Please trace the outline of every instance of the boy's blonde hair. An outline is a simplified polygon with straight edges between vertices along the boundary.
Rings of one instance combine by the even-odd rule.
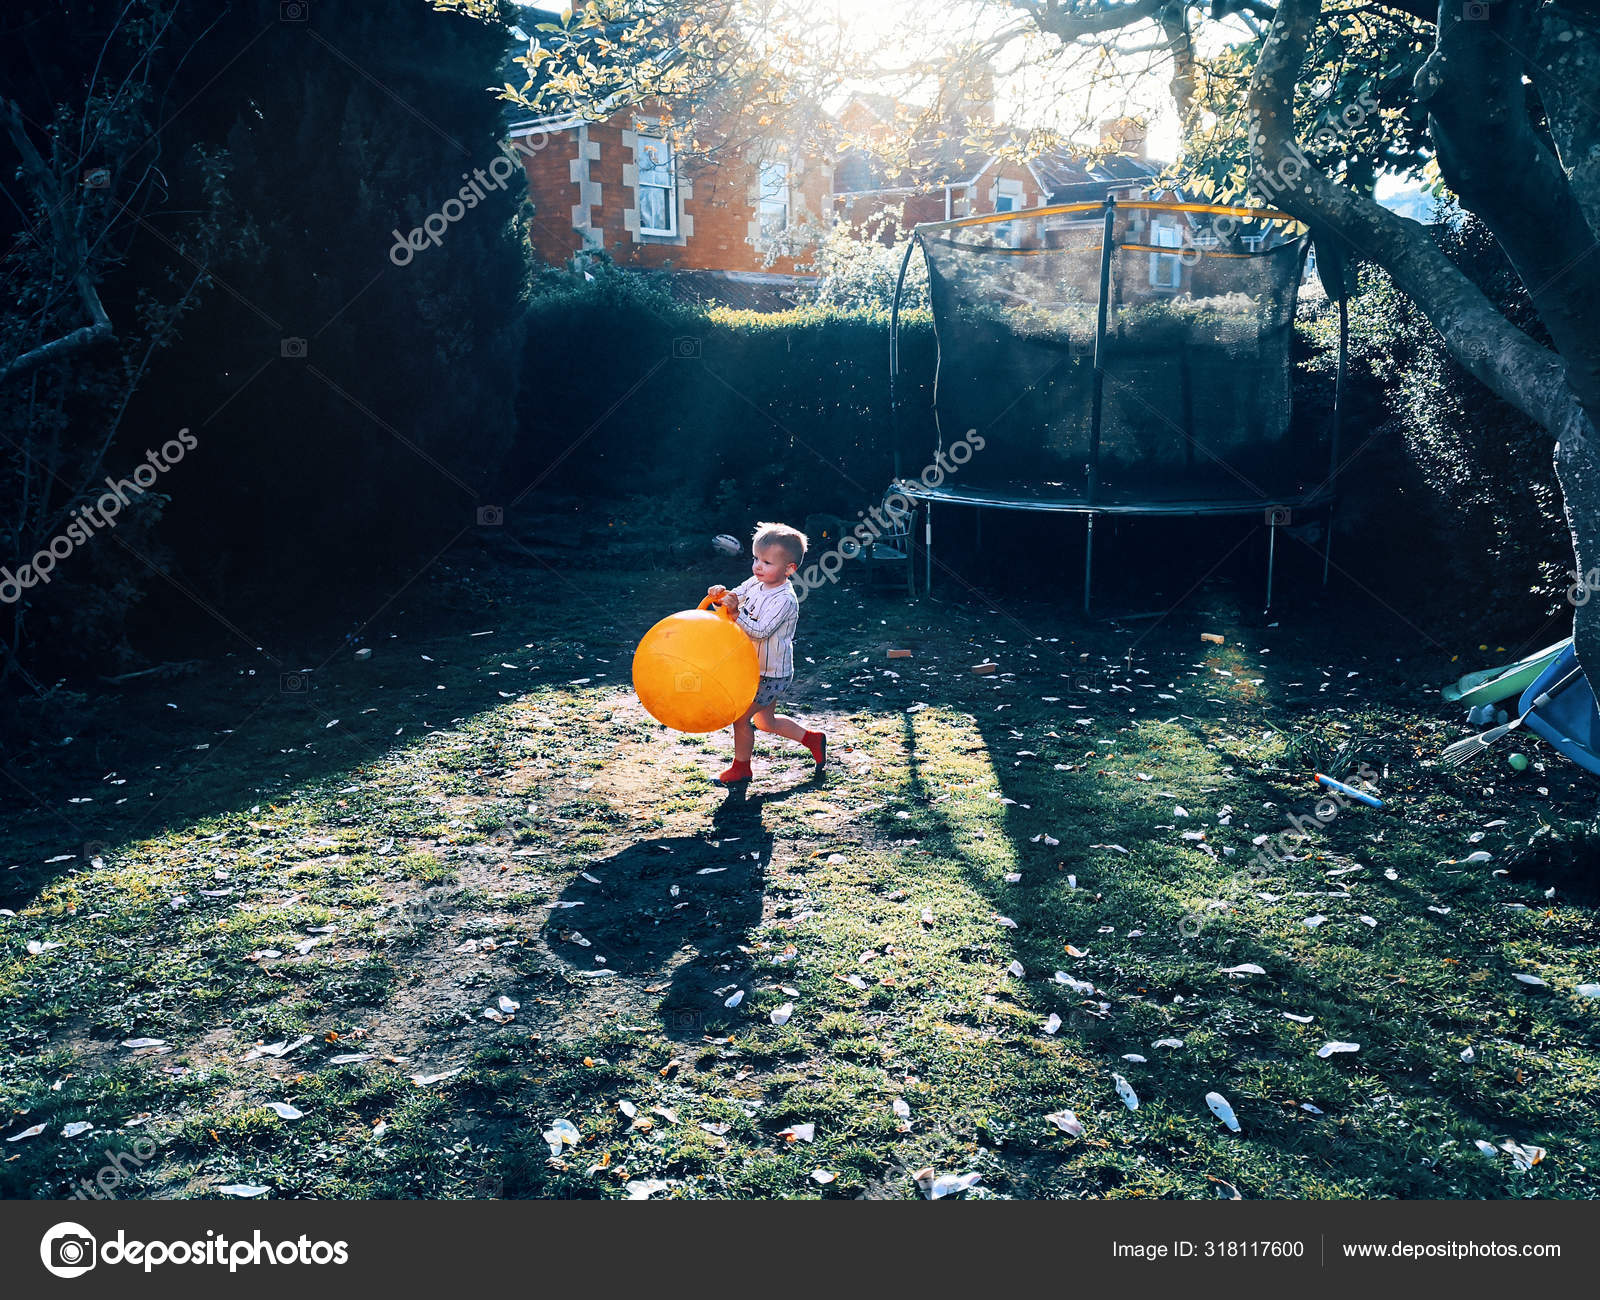
[[[782,547],[796,566],[800,565],[809,546],[808,538],[797,529],[781,523],[769,522],[760,522],[756,525],[752,545],[755,550],[773,546]]]

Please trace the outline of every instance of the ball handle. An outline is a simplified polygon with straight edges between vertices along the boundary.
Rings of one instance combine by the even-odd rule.
[[[719,598],[713,598],[708,594],[696,608],[703,610],[710,608],[715,612],[721,614],[733,623],[735,616],[722,605]]]

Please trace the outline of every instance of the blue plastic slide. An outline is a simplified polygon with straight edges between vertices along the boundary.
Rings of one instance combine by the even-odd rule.
[[[1527,716],[1524,725],[1578,765],[1600,776],[1600,711],[1593,689],[1581,672],[1572,682],[1553,696],[1547,704]],[[1529,710],[1537,697],[1577,665],[1576,650],[1570,643],[1524,692],[1519,700],[1519,710]]]

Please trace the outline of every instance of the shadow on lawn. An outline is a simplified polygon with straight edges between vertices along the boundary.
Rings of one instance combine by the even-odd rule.
[[[762,919],[765,884],[775,842],[763,810],[811,787],[805,783],[784,790],[750,796],[742,789],[731,790],[713,813],[712,826],[704,835],[645,839],[584,868],[599,884],[580,875],[563,891],[546,924],[546,939],[553,951],[591,967],[597,958],[620,975],[648,978],[670,974],[672,984],[661,999],[661,1016],[669,1038],[696,1039],[715,1028],[733,1024],[735,1016],[722,1005],[734,985],[749,992],[750,958],[741,948]],[[586,949],[570,937],[574,930],[591,943]]]
[[[561,582],[537,586],[519,572],[514,596],[507,576],[494,614],[454,608],[435,592],[412,614],[398,611],[366,629],[380,653],[364,664],[342,653],[312,674],[256,671],[249,657],[227,654],[181,682],[136,682],[100,697],[97,723],[84,725],[69,748],[57,739],[26,749],[0,741],[0,863],[16,864],[0,878],[0,905],[20,909],[54,880],[96,854],[117,855],[127,844],[177,831],[205,817],[223,816],[297,797],[389,761],[400,751],[504,707],[508,690],[519,695],[569,682],[609,657],[607,683],[626,684],[627,655],[643,629],[595,620],[588,607],[560,598]],[[682,572],[645,575],[636,588],[607,573],[589,579],[602,609],[626,595],[628,605],[668,608],[689,583]],[[498,628],[495,636],[478,635],[491,617]],[[540,667],[505,668],[506,659]]]
[[[1438,953],[1453,963],[1496,964],[1450,916],[1429,921],[1428,903],[1460,887],[1468,908],[1482,906],[1472,888],[1425,870],[1415,826],[1351,814],[1324,828],[1293,865],[1258,881],[1242,874],[1250,832],[1219,837],[1237,845],[1231,858],[1210,858],[1178,832],[1214,823],[1219,806],[1228,802],[1260,831],[1280,830],[1289,811],[1309,812],[1316,794],[1285,796],[1298,774],[1273,775],[1229,765],[1205,727],[1192,718],[1161,720],[1184,750],[1168,758],[1168,780],[1187,793],[1160,799],[1160,782],[1137,785],[1116,751],[1136,742],[1129,733],[1102,751],[1058,723],[1060,762],[1088,765],[1054,777],[1047,755],[1018,770],[1010,761],[1018,746],[1041,744],[1037,713],[1025,740],[991,704],[992,696],[959,683],[943,704],[966,714],[974,741],[944,753],[904,718],[905,795],[934,815],[965,881],[997,913],[1019,922],[988,941],[998,967],[1015,957],[1030,974],[1010,996],[1040,1019],[1054,1011],[1063,1019],[1057,1042],[1091,1068],[1098,1105],[1112,1105],[1112,1072],[1125,1075],[1149,1109],[1191,1129],[1172,1165],[1191,1177],[1218,1173],[1260,1194],[1263,1176],[1282,1177],[1306,1160],[1392,1196],[1438,1195],[1448,1184],[1431,1166],[1408,1158],[1410,1135],[1373,1127],[1366,1094],[1381,1089],[1430,1115],[1437,1142],[1468,1132],[1510,1130],[1523,1140],[1538,1140],[1556,1124],[1501,1094],[1493,1082],[1453,1062],[1451,1039],[1482,1042],[1490,1031],[1433,991],[1395,999],[1398,931],[1350,925],[1364,900],[1398,906],[1436,933]],[[976,752],[1006,799],[1003,831],[1023,880],[1006,886],[996,868],[963,846],[959,826],[932,802],[964,779],[951,754]],[[1325,947],[1288,941],[1219,913],[1198,937],[1181,937],[1178,924],[1199,899],[1251,900],[1257,890],[1304,898],[1304,911],[1334,913]],[[1554,1001],[1513,996],[1522,1034],[1580,1036],[1582,1025]],[[1013,1112],[1059,1106],[1049,1068],[1029,1078],[1018,1068]],[[1243,1148],[1206,1115],[1203,1097],[1214,1088],[1230,1095],[1250,1141]],[[1223,727],[1248,728],[1262,715],[1290,711],[1281,701],[1229,701]],[[1314,1058],[1324,1038],[1361,1041],[1360,1066]],[[1487,1166],[1451,1172],[1454,1183],[1504,1195],[1501,1175]],[[1358,859],[1367,866],[1347,904],[1325,869]],[[1191,651],[1175,631],[1146,643],[1180,667]],[[1116,728],[1128,718],[1099,695],[1090,706],[1097,719]],[[1057,966],[1095,987],[1085,995],[1050,979]],[[1358,1119],[1315,1119],[1297,1105],[1305,1099]],[[1379,869],[1392,859],[1417,877],[1386,885]],[[1236,982],[1223,968],[1257,962],[1267,974]],[[1050,685],[1054,664],[1032,682],[1077,701],[1090,698]],[[1131,858],[1088,847],[1118,842],[1135,849]],[[1312,1015],[1315,1027],[1302,1032],[1285,1015]],[[1090,950],[1082,961],[1062,953],[1063,941]],[[1386,826],[1393,838],[1375,850],[1373,827]],[[1151,1050],[1156,1039],[1184,1039],[1183,1048]],[[1140,723],[1162,717],[1160,709],[1140,708]],[[1123,1175],[1107,1164],[1108,1187]],[[1313,716],[1315,701],[1293,710]]]

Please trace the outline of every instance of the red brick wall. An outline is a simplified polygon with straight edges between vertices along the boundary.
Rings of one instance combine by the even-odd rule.
[[[589,214],[599,245],[622,267],[697,269],[785,274],[803,273],[806,252],[765,265],[763,251],[749,242],[750,227],[757,214],[753,200],[759,165],[753,157],[721,154],[713,164],[680,164],[680,184],[688,181],[688,197],[682,200],[682,211],[691,221],[680,221],[680,238],[639,236],[625,224],[637,201],[634,187],[624,185],[624,167],[637,167],[634,148],[624,144],[624,130],[630,130],[637,115],[631,108],[587,129],[588,143],[598,146],[599,157],[588,160],[589,180],[600,185],[600,202]],[[572,227],[571,209],[578,202],[579,186],[570,179],[571,163],[578,155],[578,128],[552,134],[551,144],[524,163],[536,212],[533,243],[545,260],[562,263],[583,247],[583,238]],[[825,218],[830,210],[831,174],[821,153],[804,152],[791,160],[791,221]]]
[[[572,161],[576,158],[577,130],[548,132],[543,148],[533,150],[540,137],[518,137],[512,144],[523,143],[528,151],[522,154],[523,165],[535,210],[531,226],[530,240],[537,255],[551,265],[563,265],[581,248],[581,238],[572,226],[571,213],[579,198],[579,186],[570,179]]]

